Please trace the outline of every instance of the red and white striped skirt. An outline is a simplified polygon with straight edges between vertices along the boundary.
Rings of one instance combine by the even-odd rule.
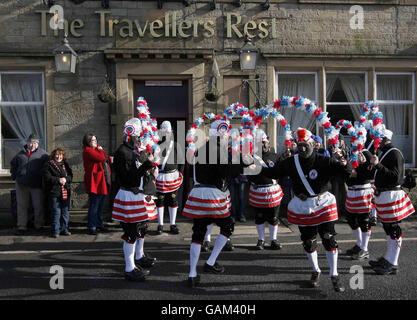
[[[395,191],[389,191],[381,192],[379,196],[376,197],[375,202],[378,217],[382,222],[389,223],[400,221],[404,219],[410,215],[415,212],[415,210],[407,194],[402,190]]]
[[[180,188],[183,181],[183,177],[182,173],[177,170],[171,173],[159,173],[158,177],[156,179],[156,191],[160,193],[166,193],[173,192],[179,189]]]
[[[333,194],[327,192],[317,197],[309,198],[303,201],[295,195],[291,201],[290,201],[287,212],[288,222],[300,226],[313,226],[332,221],[336,221],[338,218],[338,214],[336,200]]]
[[[359,214],[372,212],[371,211],[374,206],[372,202],[374,191],[371,184],[366,184],[362,185],[356,185],[348,188],[345,205],[346,210],[350,213],[355,213]],[[349,188],[363,189],[365,190],[352,190]]]
[[[182,213],[184,216],[195,219],[202,218],[225,218],[230,215],[231,203],[230,191],[223,192],[217,188],[205,187],[200,187],[198,188],[193,188],[190,193],[188,197]]]
[[[151,198],[149,202],[145,199],[149,196],[145,196],[144,201],[148,216],[149,221],[150,220],[153,220],[157,218],[158,214],[157,212],[156,205],[152,196],[150,196]]]
[[[114,220],[126,223],[135,223],[144,221],[148,220],[148,215],[144,200],[144,195],[141,193],[135,194],[132,192],[120,189],[117,194],[114,200],[112,215],[112,220]]]
[[[256,190],[252,184],[251,185],[249,191],[249,204],[255,207],[264,208],[269,208],[279,206],[283,197],[283,193],[281,188],[279,184],[277,184],[267,187],[258,187]]]

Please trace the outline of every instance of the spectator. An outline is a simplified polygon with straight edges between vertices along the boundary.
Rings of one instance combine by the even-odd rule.
[[[314,151],[325,156],[330,157],[330,152],[322,147],[323,143],[323,141],[321,137],[316,135],[312,135],[312,137],[314,141]]]
[[[34,224],[36,230],[41,230],[44,223],[44,216],[42,182],[42,169],[45,162],[48,161],[48,155],[45,150],[39,147],[39,139],[33,132],[28,138],[27,143],[23,148],[11,161],[11,168],[10,170],[12,179],[16,181],[17,216],[17,235],[23,235],[27,230],[28,214],[28,210],[31,200],[34,210]]]
[[[242,222],[246,222],[246,187],[248,180],[245,175],[241,174],[234,178],[229,178],[229,188],[231,196],[232,208],[232,217],[236,220]]]
[[[72,170],[66,160],[65,150],[61,148],[53,150],[50,157],[50,161],[46,162],[44,167],[43,174],[44,179],[45,193],[48,197],[51,213],[51,237],[56,238],[60,235],[58,234],[67,236],[71,235],[69,228],[69,212],[70,194],[71,190],[70,186],[73,178]]]
[[[89,196],[89,201],[87,233],[91,235],[96,235],[98,231],[106,232],[107,230],[103,225],[102,213],[111,182],[110,173],[110,167],[108,163],[110,159],[105,153],[102,147],[98,143],[96,135],[89,133],[83,137],[83,160],[85,173],[84,178],[85,189]]]

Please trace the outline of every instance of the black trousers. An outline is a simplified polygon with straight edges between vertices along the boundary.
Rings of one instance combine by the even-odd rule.
[[[121,238],[125,241],[131,244],[135,243],[138,238],[143,238],[146,234],[148,226],[148,221],[143,221],[145,222],[129,223],[124,223],[122,222],[120,223],[124,232],[124,233]]]
[[[323,245],[327,251],[332,251],[338,248],[338,245],[335,238],[336,233],[334,227],[335,222],[328,222],[315,226],[299,226],[299,230],[301,234],[301,239],[303,242],[303,246],[306,252],[311,253],[317,250],[317,232],[322,240]]]
[[[277,207],[265,208],[254,207],[255,215],[255,224],[262,224],[266,222],[267,222],[271,225],[277,225],[278,223],[279,206],[275,206]]]
[[[361,213],[361,214],[346,212],[346,215],[347,221],[352,230],[355,230],[360,227],[362,232],[366,232],[370,230],[371,229],[370,222],[370,212],[366,213]]]

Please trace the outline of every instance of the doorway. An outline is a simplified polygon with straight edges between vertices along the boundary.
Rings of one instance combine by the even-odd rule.
[[[134,80],[134,96],[133,115],[137,117],[136,102],[139,97],[143,97],[147,102],[152,118],[156,118],[159,127],[162,122],[166,120],[170,121],[176,138],[177,136],[177,128],[179,122],[184,122],[182,127],[188,130],[189,101],[189,93],[190,81],[186,79],[178,80],[162,79],[156,80]],[[180,214],[187,198],[190,185],[190,170],[189,165],[185,164],[183,175],[184,179],[181,187],[178,192],[177,198],[179,207],[178,212]],[[179,135],[185,137],[185,133]]]

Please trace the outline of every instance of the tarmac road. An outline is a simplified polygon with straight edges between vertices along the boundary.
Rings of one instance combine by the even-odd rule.
[[[220,275],[202,274],[202,267],[210,253],[201,253],[198,271],[202,277],[201,287],[194,289],[187,288],[185,281],[188,276],[191,223],[185,220],[179,223],[180,235],[157,235],[152,231],[146,238],[144,251],[157,258],[157,263],[151,270],[151,274],[144,283],[127,282],[123,276],[124,266],[120,228],[112,228],[113,232],[92,236],[86,235],[84,229],[73,229],[73,236],[53,239],[43,235],[13,236],[11,230],[0,230],[0,299],[19,299],[100,300],[104,299],[121,300],[168,300],[172,301],[199,300],[204,304],[214,300],[239,302],[253,300],[259,301],[274,300],[417,300],[417,222],[411,219],[402,225],[404,233],[403,247],[400,257],[400,271],[398,275],[378,276],[368,266],[368,260],[361,262],[353,261],[341,253],[354,245],[354,237],[346,223],[338,223],[336,229],[340,249],[338,269],[347,291],[343,293],[334,292],[328,276],[329,270],[323,247],[319,248],[319,263],[322,270],[321,287],[316,289],[306,288],[306,280],[310,279],[311,267],[301,245],[297,228],[279,227],[279,241],[284,245],[281,251],[257,251],[253,249],[257,240],[256,231],[252,221],[242,224],[238,223],[233,238],[234,252],[221,252],[218,262],[226,267],[226,272]],[[369,248],[373,259],[385,254],[385,237],[380,224],[374,230]],[[62,266],[64,273],[63,289],[51,290],[50,281],[55,274],[50,272],[50,268],[55,265]],[[351,266],[361,266],[363,271],[363,289],[354,289],[350,284],[358,285],[358,273],[351,270]],[[213,231],[213,237],[219,233],[216,226]],[[156,224],[151,224],[151,230],[156,229]]]

